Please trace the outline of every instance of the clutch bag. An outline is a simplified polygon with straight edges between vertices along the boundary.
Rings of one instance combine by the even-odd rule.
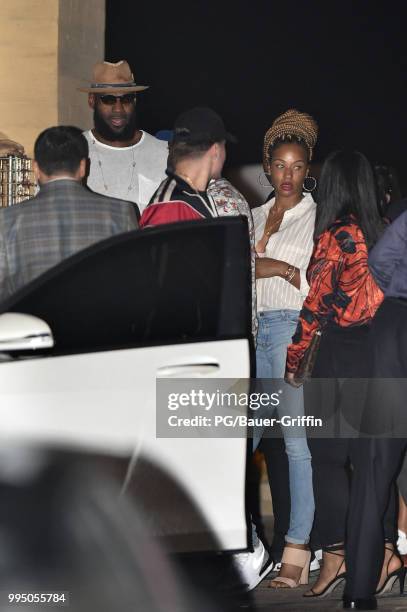
[[[314,333],[309,346],[304,355],[298,366],[297,370],[295,373],[294,379],[297,384],[302,384],[311,377],[312,371],[314,366],[318,351],[321,339],[322,332],[319,328]]]

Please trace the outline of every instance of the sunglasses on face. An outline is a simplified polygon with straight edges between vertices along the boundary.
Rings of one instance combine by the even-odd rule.
[[[98,97],[101,102],[106,105],[111,106],[115,105],[115,104],[118,99],[122,105],[127,105],[131,104],[135,102],[135,97],[134,93],[125,94],[120,96],[110,95],[99,95]]]

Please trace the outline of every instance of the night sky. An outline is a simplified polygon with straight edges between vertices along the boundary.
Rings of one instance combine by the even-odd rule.
[[[271,0],[207,0],[203,2],[180,0],[169,2],[150,0],[106,0],[106,60],[128,59],[138,83],[150,85],[150,89],[138,96],[139,126],[153,133],[160,129],[170,128],[179,112],[196,105],[209,105],[222,115],[228,130],[237,135],[240,144],[229,147],[229,165],[261,162],[263,134],[277,115],[291,107],[308,112],[319,122],[320,136],[315,155],[320,162],[333,149],[344,147],[356,148],[366,154],[371,161],[396,166],[407,193],[407,120],[407,54],[406,13],[397,2],[380,2],[376,8],[372,1],[307,1],[275,2]]]

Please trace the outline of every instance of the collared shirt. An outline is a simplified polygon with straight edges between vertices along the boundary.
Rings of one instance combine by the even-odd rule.
[[[406,269],[407,261],[407,210],[394,220],[387,228],[372,250],[369,255],[369,267],[377,283],[384,292],[386,297],[393,297],[407,299],[407,273]]]
[[[70,175],[64,175],[63,174],[56,176],[52,179],[48,179],[44,184],[43,182],[42,186],[46,184],[62,180],[70,181],[69,180],[78,182],[78,179]]]
[[[307,192],[299,203],[291,209],[286,211],[278,231],[270,236],[263,256],[283,261],[298,268],[300,272],[300,290],[280,277],[262,278],[257,280],[257,311],[265,311],[279,309],[287,309],[300,310],[309,289],[306,274],[313,248],[313,237],[315,221],[316,205],[311,195]],[[263,236],[268,215],[270,210],[275,204],[275,199],[273,198],[261,206],[252,210],[255,232],[255,238],[256,244]]]

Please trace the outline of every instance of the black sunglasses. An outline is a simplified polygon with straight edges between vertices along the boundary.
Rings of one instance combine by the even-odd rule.
[[[117,100],[121,100],[120,101],[122,105],[128,105],[134,103],[136,97],[134,93],[125,94],[120,96],[110,95],[111,94],[103,95],[99,95],[98,97],[101,102],[106,105],[111,106],[115,104]]]

